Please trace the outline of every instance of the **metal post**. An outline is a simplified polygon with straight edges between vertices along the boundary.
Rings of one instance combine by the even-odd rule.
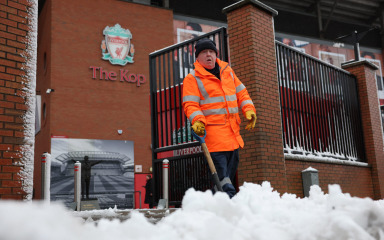
[[[139,209],[143,208],[142,207],[141,198],[141,191],[134,191],[139,193]],[[135,209],[135,204],[134,207]]]
[[[355,61],[360,61],[360,51],[359,44],[357,41],[354,45],[354,49]]]
[[[318,170],[311,167],[308,168],[302,171],[303,190],[304,194],[305,197],[309,197],[310,187],[313,185],[318,185],[319,187],[319,183]]]
[[[165,208],[168,208],[169,206],[168,188],[168,177],[169,161],[170,160],[166,159],[164,160],[163,161],[163,198],[165,201]]]
[[[80,211],[81,193],[81,164],[78,160],[74,165],[74,202],[76,202],[76,210],[79,211]]]
[[[51,162],[50,157],[52,156],[48,153],[46,152],[42,154],[41,171],[42,172],[41,177],[42,188],[41,189],[41,197],[43,200],[50,201],[50,170]]]

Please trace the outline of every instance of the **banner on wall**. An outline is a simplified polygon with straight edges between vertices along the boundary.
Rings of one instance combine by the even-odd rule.
[[[119,208],[132,208],[134,196],[134,141],[109,140],[89,139],[51,138],[51,153],[52,157],[51,172],[51,201],[60,201],[68,206],[74,201],[74,163],[79,160],[83,166],[86,156],[91,166],[89,175],[83,177],[86,173],[82,172],[83,183],[82,184],[82,197],[86,198],[85,183],[86,178],[90,179],[88,197],[91,199],[97,199],[101,209],[117,206]]]

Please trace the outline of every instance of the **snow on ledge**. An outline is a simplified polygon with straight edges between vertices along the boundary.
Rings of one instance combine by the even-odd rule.
[[[333,158],[321,156],[322,157],[316,156],[307,156],[294,154],[290,154],[284,153],[285,159],[292,160],[306,161],[313,162],[328,163],[345,165],[358,166],[364,167],[368,167],[371,166],[367,163],[354,161],[346,160],[338,160]]]
[[[318,172],[318,170],[314,168],[310,167],[308,167],[308,168],[302,171],[303,172]]]

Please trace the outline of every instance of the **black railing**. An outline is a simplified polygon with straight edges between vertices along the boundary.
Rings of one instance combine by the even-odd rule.
[[[361,121],[355,77],[345,71],[276,41],[276,49],[278,74],[283,130],[284,149],[286,154],[327,157],[345,160],[364,161],[364,155],[363,136],[361,126]]]
[[[187,155],[189,156],[172,157],[166,158],[170,161],[169,164],[169,193],[170,205],[178,206],[180,204],[186,190],[193,187],[196,191],[197,190],[203,191],[212,188],[211,181],[211,174],[208,167],[205,159],[202,154]],[[161,179],[163,178],[162,165],[162,160],[157,160],[153,163],[153,167],[155,170],[154,175],[156,175],[159,181],[155,181],[155,189],[157,189],[158,193],[163,193],[163,188]]]
[[[183,149],[190,149],[194,152],[200,144],[192,139],[190,122],[186,117],[182,108],[182,82],[188,73],[193,70],[193,63],[195,62],[194,49],[195,43],[200,39],[205,38],[209,38],[216,42],[217,47],[219,51],[219,57],[221,60],[228,61],[228,50],[226,32],[226,28],[220,28],[214,31],[154,52],[150,54],[149,58],[150,70],[150,87],[152,142],[152,152],[153,170],[155,186],[155,202],[159,200],[162,187],[161,161],[166,158],[170,161],[170,176],[169,185],[170,202],[176,203],[181,201],[186,189],[193,187],[200,190],[204,190],[210,188],[210,181],[205,184],[201,184],[201,180],[206,181],[205,176],[207,170],[203,160],[203,154],[199,153],[193,157],[186,151],[180,151]],[[188,167],[194,165],[194,169]],[[174,177],[181,176],[181,178]]]

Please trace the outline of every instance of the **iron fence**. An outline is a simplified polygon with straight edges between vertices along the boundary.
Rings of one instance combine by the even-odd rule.
[[[155,204],[160,198],[160,194],[162,191],[162,178],[161,163],[164,158],[170,160],[170,170],[169,189],[170,203],[180,203],[186,189],[193,187],[199,190],[204,190],[210,188],[210,180],[206,180],[207,167],[203,155],[199,149],[199,143],[193,140],[191,136],[191,125],[189,121],[186,117],[182,108],[182,82],[188,73],[194,69],[193,63],[195,62],[194,49],[195,43],[202,38],[209,38],[215,42],[219,51],[218,57],[222,60],[228,61],[228,55],[227,36],[225,28],[220,28],[214,31],[171,46],[152,53],[149,55],[150,73],[150,90],[152,141],[153,176],[155,187]]]
[[[345,160],[364,161],[364,150],[360,111],[355,77],[345,71],[276,41],[276,47],[277,65],[283,129],[284,150],[286,154],[327,157]]]

